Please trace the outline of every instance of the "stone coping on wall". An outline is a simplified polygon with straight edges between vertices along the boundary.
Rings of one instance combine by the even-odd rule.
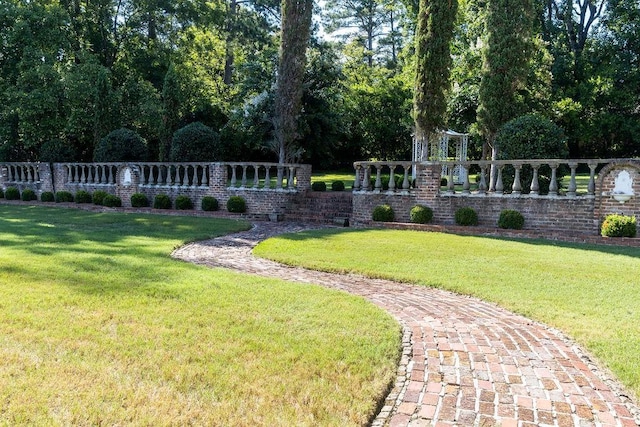
[[[438,232],[470,236],[477,236],[496,237],[520,239],[536,239],[570,243],[630,247],[640,247],[640,238],[616,238],[574,233],[568,233],[562,230],[543,232],[532,230],[514,230],[477,226],[464,226],[432,224],[422,224],[387,222],[379,222],[369,221],[367,222],[359,222],[356,226],[360,228],[367,227],[401,230],[410,230],[430,232]]]

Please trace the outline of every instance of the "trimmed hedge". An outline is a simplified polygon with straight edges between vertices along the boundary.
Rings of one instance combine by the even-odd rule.
[[[28,201],[37,200],[37,196],[35,192],[33,190],[29,189],[24,189],[22,193],[21,198],[24,201]]]
[[[226,204],[228,212],[235,213],[242,213],[246,212],[247,208],[245,199],[240,196],[232,196],[227,200],[227,204]]]
[[[637,234],[637,224],[635,216],[629,216],[617,214],[611,214],[606,216],[601,228],[601,235],[605,237],[627,237],[634,238]]]
[[[47,192],[43,192],[41,195],[41,201],[44,202],[55,202],[55,197],[53,193],[48,191]]]
[[[425,224],[430,222],[433,218],[433,211],[430,207],[420,205],[416,205],[411,209],[410,214],[410,220],[412,223]]]
[[[108,193],[104,191],[98,190],[93,193],[92,198],[94,204],[97,205],[103,205],[104,199],[108,194]]]
[[[177,210],[189,210],[193,209],[193,203],[189,197],[185,195],[180,195],[176,197],[175,204]]]
[[[373,221],[384,222],[390,222],[394,220],[395,215],[393,210],[390,205],[384,204],[386,205],[380,205],[374,208],[372,213],[372,217]]]
[[[466,226],[474,226],[478,224],[478,217],[476,211],[472,208],[468,207],[464,207],[459,209],[455,213],[455,221],[457,225]]]
[[[154,209],[170,209],[172,208],[172,204],[171,200],[168,195],[164,194],[160,194],[155,196],[153,206]]]
[[[56,203],[73,202],[74,198],[73,194],[67,191],[57,191],[55,195],[55,201]]]
[[[323,192],[327,190],[327,187],[325,182],[321,181],[317,181],[312,183],[311,187],[313,191]]]
[[[345,185],[343,181],[333,181],[331,185],[331,190],[334,191],[344,191],[345,189]]]
[[[201,207],[203,211],[217,211],[219,208],[219,204],[218,200],[213,197],[209,196],[206,196],[202,198]]]
[[[515,229],[519,230],[523,228],[525,220],[523,215],[519,212],[515,210],[503,210],[500,214],[498,221],[498,227],[505,229]]]
[[[19,190],[15,187],[7,187],[5,191],[5,199],[8,200],[20,200],[20,194]]]
[[[132,207],[137,208],[148,207],[149,205],[149,201],[146,195],[141,193],[135,193],[131,195],[131,203]]]
[[[75,199],[76,203],[92,203],[93,198],[92,197],[91,193],[88,192],[84,190],[78,190],[75,195]]]
[[[114,195],[110,194],[109,194],[104,198],[103,203],[103,205],[107,207],[120,207],[122,206],[122,202],[120,198]]]

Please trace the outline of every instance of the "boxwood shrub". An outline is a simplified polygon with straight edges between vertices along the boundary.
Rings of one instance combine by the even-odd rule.
[[[219,203],[217,199],[211,196],[204,196],[202,199],[201,206],[203,211],[217,211],[219,208]]]
[[[92,198],[94,204],[99,205],[103,205],[104,198],[108,195],[108,193],[104,191],[98,190],[93,193]]]
[[[114,195],[110,194],[108,194],[103,200],[103,205],[107,207],[120,207],[122,206],[122,202],[120,198]]]
[[[433,215],[433,210],[426,206],[420,205],[416,205],[411,209],[410,214],[410,219],[412,223],[425,224],[431,222]]]
[[[456,224],[463,226],[473,226],[478,224],[478,217],[476,211],[472,208],[468,207],[464,207],[459,209],[455,213],[455,220]]]
[[[78,190],[75,195],[75,199],[76,203],[91,203],[93,199],[91,193],[88,192],[84,190]]]
[[[344,191],[345,189],[345,185],[343,181],[333,181],[331,185],[331,190],[334,191]]]
[[[55,197],[53,193],[53,192],[46,191],[41,194],[41,201],[44,202],[53,202],[55,201]]]
[[[74,198],[73,194],[67,191],[57,191],[55,195],[55,203],[73,202]]]
[[[20,200],[20,194],[19,190],[15,187],[7,187],[5,191],[5,199],[8,200]]]
[[[131,203],[132,207],[137,208],[148,207],[149,205],[149,201],[146,195],[142,193],[133,193],[131,197]]]
[[[189,197],[185,195],[180,195],[176,197],[175,203],[176,209],[181,210],[189,210],[193,209],[193,203]]]
[[[522,214],[518,211],[514,210],[503,210],[500,214],[498,221],[498,227],[505,229],[515,229],[519,230],[523,228],[524,224],[524,218]]]
[[[323,192],[326,191],[327,187],[325,182],[321,181],[317,181],[312,183],[311,187],[313,191]]]
[[[32,190],[27,188],[23,190],[21,197],[23,201],[28,201],[37,200],[37,196],[36,193]]]
[[[629,216],[617,214],[611,214],[606,216],[601,228],[601,235],[605,237],[636,237],[637,233],[637,225],[635,216]]]
[[[246,208],[246,203],[245,199],[240,196],[231,196],[226,203],[228,212],[237,213],[242,213],[246,212],[247,206]]]
[[[385,205],[380,205],[374,208],[372,215],[372,219],[375,221],[384,222],[390,222],[394,220],[394,212],[390,205],[384,204]]]
[[[172,208],[172,204],[171,200],[168,195],[164,194],[159,194],[155,196],[153,206],[154,209],[170,209]]]
[[[0,190],[0,199],[4,198],[4,191],[1,187]]]

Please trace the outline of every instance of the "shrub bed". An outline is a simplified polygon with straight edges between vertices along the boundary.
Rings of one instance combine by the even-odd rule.
[[[203,211],[217,211],[219,208],[219,204],[218,200],[211,196],[206,196],[202,198],[201,206]]]
[[[138,208],[147,207],[149,206],[149,201],[146,195],[141,193],[133,193],[131,197],[131,203],[132,207]]]
[[[21,198],[24,201],[28,201],[37,200],[37,196],[35,192],[33,190],[29,189],[24,189],[22,193]]]
[[[172,204],[171,200],[168,195],[164,194],[160,194],[156,196],[155,195],[153,206],[154,209],[170,209],[172,208]]]
[[[20,200],[20,194],[19,190],[15,187],[7,187],[5,191],[5,199],[8,200]]]
[[[601,227],[601,235],[605,237],[628,237],[632,238],[637,236],[637,227],[636,218],[633,216],[629,216],[617,214],[607,215]]]
[[[98,190],[93,193],[92,199],[94,204],[99,205],[103,205],[104,199],[108,194],[108,193],[104,191]]]
[[[431,222],[433,215],[433,210],[428,207],[420,205],[416,205],[411,209],[410,214],[410,220],[412,223],[425,224]]]
[[[523,228],[524,224],[524,218],[522,214],[518,211],[514,210],[503,210],[500,214],[498,221],[498,227],[505,229],[515,229],[519,230]]]
[[[247,206],[246,208],[246,203],[245,199],[240,196],[231,196],[226,203],[228,212],[235,213],[242,213],[246,212]]]
[[[473,208],[467,207],[458,209],[455,213],[455,224],[463,226],[474,226],[478,224],[478,217],[476,212]]]
[[[390,222],[394,220],[394,212],[390,205],[384,204],[386,205],[380,205],[374,208],[372,215],[372,219],[375,221],[384,222]]]
[[[75,195],[75,199],[76,203],[92,203],[93,198],[92,197],[91,193],[88,192],[84,190],[78,190]]]
[[[181,210],[189,210],[193,209],[193,203],[189,197],[185,195],[180,195],[176,197],[175,203],[176,209]]]
[[[55,202],[58,203],[73,202],[74,198],[73,194],[67,191],[57,191],[55,195]]]

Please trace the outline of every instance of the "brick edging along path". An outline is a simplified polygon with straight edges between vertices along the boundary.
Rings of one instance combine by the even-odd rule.
[[[398,379],[372,425],[409,426],[581,426],[637,426],[640,413],[636,405],[626,396],[619,385],[593,364],[581,349],[557,331],[486,302],[436,289],[350,275],[332,274],[290,267],[254,257],[250,251],[261,240],[282,233],[300,231],[310,227],[303,224],[257,223],[252,230],[184,246],[173,252],[174,257],[203,265],[230,268],[252,274],[320,285],[362,296],[392,314],[404,326],[403,354],[398,371]]]

